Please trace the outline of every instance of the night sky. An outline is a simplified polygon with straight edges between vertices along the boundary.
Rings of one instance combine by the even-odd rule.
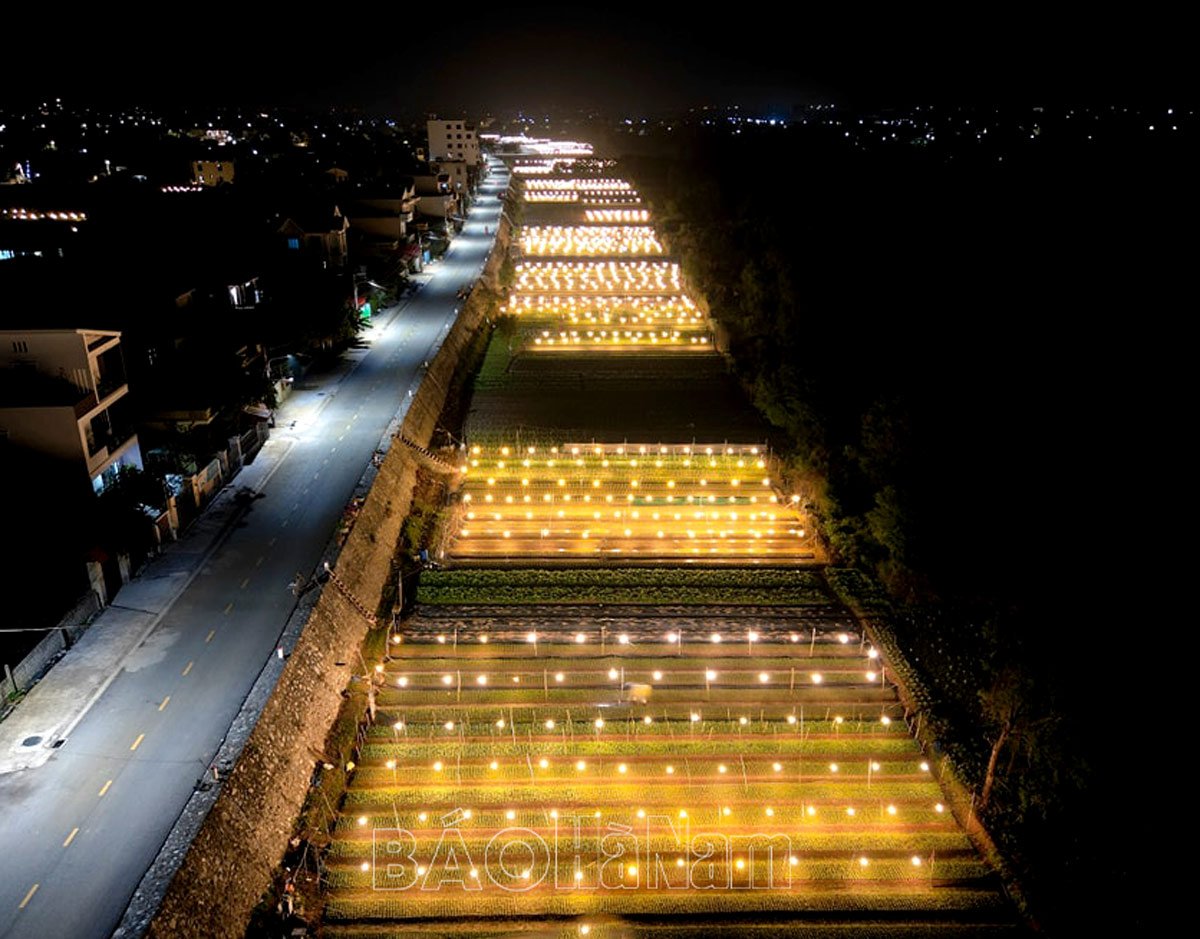
[[[21,30],[15,20],[0,65],[0,87],[8,104],[52,93],[99,103],[341,104],[391,111],[579,106],[641,111],[709,103],[785,109],[795,104],[833,100],[863,106],[923,103],[1108,103],[1152,99],[1179,104],[1187,85],[1187,32],[1172,14],[1141,5],[1113,14],[1089,4],[1067,12],[1037,4],[969,5],[950,13],[841,4],[719,5],[713,15],[673,3],[673,11],[622,4],[589,4],[597,13],[521,5],[388,5],[387,12],[343,2],[306,18],[299,6],[274,15],[226,7],[196,8],[186,19],[124,5],[85,13],[47,30]]]

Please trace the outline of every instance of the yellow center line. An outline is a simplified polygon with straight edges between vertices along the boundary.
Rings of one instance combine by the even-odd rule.
[[[35,883],[29,890],[17,908],[20,910],[24,909],[37,891],[39,887],[39,883]]]
[[[145,734],[144,733],[138,735],[138,736],[130,747],[130,751],[135,751],[140,745],[144,738]]]
[[[240,588],[245,589],[248,585],[250,580],[247,576],[241,583]]]
[[[76,836],[79,831],[79,827],[72,828],[72,830],[64,841],[62,846],[65,848],[69,846],[72,842]]]
[[[168,694],[163,700],[159,706],[157,711],[161,712],[165,709],[168,704],[170,700],[170,696]]]
[[[234,606],[234,602],[229,602],[223,611],[225,615],[229,615],[232,610]]]
[[[205,642],[206,644],[211,642],[215,635],[216,631],[215,629],[209,631],[209,633],[206,637]]]
[[[98,797],[103,797],[107,792],[113,783],[113,780],[109,779],[103,786],[98,793]]]
[[[187,676],[193,668],[194,661],[189,661],[185,667],[182,672],[182,676]]]

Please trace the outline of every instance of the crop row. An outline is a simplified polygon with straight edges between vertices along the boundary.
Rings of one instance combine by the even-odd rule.
[[[649,798],[646,784],[634,781],[626,783],[591,780],[565,766],[566,773],[549,776],[540,783],[532,781],[500,787],[485,785],[460,785],[455,782],[455,766],[448,763],[438,775],[445,782],[435,783],[431,780],[421,788],[402,785],[377,786],[369,790],[352,787],[346,793],[346,805],[353,808],[373,805],[425,807],[432,800],[474,806],[504,806],[524,802],[543,804],[555,799],[563,805],[636,804]],[[804,800],[850,806],[911,800],[932,806],[941,800],[941,790],[933,781],[898,782],[886,781],[869,784],[864,777],[836,781],[803,783]],[[729,795],[731,784],[712,782],[710,777],[688,783],[682,761],[673,776],[664,775],[652,788],[654,803],[678,806],[721,804]],[[753,782],[739,787],[743,800],[761,799],[764,806],[785,796],[777,782]],[[789,786],[793,799],[798,796],[795,786]],[[848,815],[847,823],[853,824],[857,816]],[[534,781],[541,770],[534,768]]]
[[[794,851],[802,855],[872,851],[911,857],[915,852],[927,857],[931,852],[941,856],[971,854],[974,850],[968,838],[956,829],[915,831],[907,828],[892,830],[843,831],[791,829],[785,833]],[[396,830],[396,818],[385,812],[374,816],[345,819],[331,845],[330,857],[340,861],[369,857],[377,841],[393,836]],[[485,847],[493,829],[516,828],[533,828],[550,843],[555,837],[554,829],[546,827],[545,812],[519,808],[509,816],[497,811],[489,818],[479,818],[483,834],[466,833],[463,840],[472,854]],[[676,835],[666,830],[665,824],[648,828],[631,814],[616,817],[619,823],[631,825],[643,851],[667,852],[676,846]],[[589,854],[601,852],[603,835],[585,823],[577,839],[573,821],[561,823],[557,830],[559,839],[569,839],[571,848]],[[418,835],[415,819],[410,815],[399,819],[401,829],[410,832],[423,841],[440,837],[444,829],[434,826],[426,835]],[[702,822],[705,831],[722,832],[719,818]],[[749,837],[750,832],[729,830],[726,834],[743,839]]]
[[[658,757],[675,755],[701,757],[737,754],[743,756],[763,755],[783,759],[848,759],[856,757],[878,761],[919,758],[920,752],[911,740],[901,737],[890,739],[852,733],[816,738],[801,734],[711,736],[703,730],[691,734],[683,724],[676,736],[652,738],[636,733],[634,728],[607,722],[602,733],[594,731],[589,720],[578,720],[572,725],[566,722],[511,727],[484,724],[467,727],[450,720],[451,728],[434,722],[416,728],[409,720],[381,730],[363,753],[364,762],[376,754],[386,759],[397,757],[399,751],[412,760],[423,754],[442,759],[449,755],[466,759],[532,755],[551,757],[580,756]]]
[[[718,570],[690,568],[607,568],[494,570],[490,569],[427,571],[420,578],[423,585],[444,587],[449,586],[705,586],[729,588],[769,587],[804,588],[821,594],[829,600],[820,576],[814,572],[786,569],[754,568],[726,568]]]
[[[724,604],[773,606],[786,606],[822,603],[828,600],[826,596],[802,585],[791,587],[754,587],[744,588],[717,586],[647,585],[613,586],[601,585],[553,586],[548,585],[438,586],[423,583],[418,587],[417,598],[419,603],[433,605],[474,605],[483,604],[506,605],[573,604],[701,605]]]
[[[426,894],[410,891],[331,897],[325,913],[331,919],[389,919],[486,917],[531,915],[580,916],[601,913],[657,916],[746,913],[797,912],[919,913],[944,912],[1001,913],[1006,907],[993,889],[894,890],[887,882],[865,883],[868,889],[740,891],[686,890],[655,892],[629,891],[555,891],[528,896],[495,890],[473,892],[452,888]],[[837,877],[838,886],[845,888],[846,877]]]

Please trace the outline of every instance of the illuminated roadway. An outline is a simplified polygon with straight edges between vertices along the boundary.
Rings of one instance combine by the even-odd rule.
[[[153,861],[199,778],[205,775],[240,706],[276,645],[296,601],[287,585],[297,571],[313,571],[379,441],[438,340],[453,320],[459,287],[475,280],[492,243],[501,206],[495,195],[508,182],[503,168],[489,180],[447,259],[434,266],[431,280],[397,313],[383,315],[369,334],[371,345],[355,369],[333,387],[327,403],[305,423],[275,431],[295,440],[245,517],[219,547],[52,758],[38,768],[0,776],[0,937],[110,937],[144,873]]]

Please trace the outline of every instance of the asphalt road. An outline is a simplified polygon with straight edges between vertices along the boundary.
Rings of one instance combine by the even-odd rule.
[[[143,874],[151,864],[199,778],[205,774],[243,700],[276,645],[296,600],[287,586],[297,571],[312,572],[378,442],[460,304],[455,292],[476,277],[493,242],[500,207],[494,193],[508,181],[502,169],[488,181],[449,257],[434,267],[432,278],[404,308],[370,332],[370,348],[311,420],[275,432],[294,436],[294,443],[243,520],[218,549],[53,757],[41,767],[0,777],[0,937],[110,937]]]

